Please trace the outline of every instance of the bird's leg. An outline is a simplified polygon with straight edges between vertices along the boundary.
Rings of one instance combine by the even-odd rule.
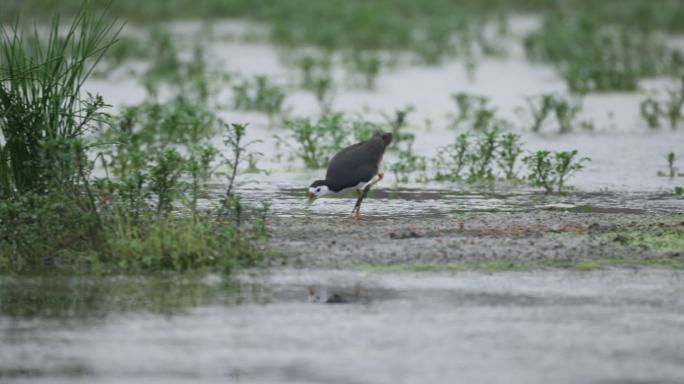
[[[367,197],[367,195],[371,187],[381,181],[384,177],[384,173],[381,171],[379,171],[375,180],[366,185],[363,192],[364,192],[364,197]]]
[[[366,185],[363,190],[357,190],[358,199],[354,208],[352,212],[355,217],[355,219],[358,223],[360,220],[360,210],[361,204],[364,198],[367,197],[369,191],[372,186],[376,184],[384,178],[384,174],[381,170],[377,175],[377,178]]]
[[[360,207],[364,197],[363,191],[357,190],[357,194],[358,196],[357,201],[353,210],[352,213],[354,216],[357,223],[360,219]]]

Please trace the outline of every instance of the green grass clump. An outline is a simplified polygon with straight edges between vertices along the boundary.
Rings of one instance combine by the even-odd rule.
[[[127,108],[118,117],[110,118],[102,112],[104,101],[96,96],[81,98],[81,87],[98,62],[116,39],[114,24],[84,8],[72,22],[65,35],[57,18],[46,42],[36,35],[26,38],[20,30],[3,30],[0,42],[0,131],[0,271],[17,272],[47,270],[83,271],[180,270],[201,268],[227,271],[237,266],[257,262],[263,253],[256,251],[255,241],[265,235],[264,222],[265,209],[244,207],[233,188],[239,164],[248,159],[244,125],[226,125],[199,100],[175,99],[167,104],[149,103]],[[206,182],[220,171],[227,177],[228,187],[220,205],[200,209],[199,202],[207,193]],[[231,155],[222,159],[209,139],[218,131],[224,131]],[[93,170],[100,164],[105,175],[95,177]],[[89,131],[97,131],[99,135],[85,135]]]

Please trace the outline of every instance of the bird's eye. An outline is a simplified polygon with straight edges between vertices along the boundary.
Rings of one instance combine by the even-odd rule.
[[[319,189],[318,187],[316,191],[319,192],[320,192],[321,188],[320,190],[320,186]]]

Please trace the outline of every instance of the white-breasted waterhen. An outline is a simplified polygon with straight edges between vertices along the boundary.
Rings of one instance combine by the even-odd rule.
[[[332,193],[336,193],[350,189],[356,189],[358,197],[352,213],[358,222],[360,218],[360,208],[363,200],[372,186],[383,179],[384,173],[379,169],[385,150],[392,140],[392,134],[377,132],[370,139],[344,148],[331,159],[327,171],[325,180],[316,180],[310,185],[308,193],[310,202],[322,196]]]

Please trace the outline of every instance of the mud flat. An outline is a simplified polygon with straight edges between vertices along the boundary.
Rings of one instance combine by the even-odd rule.
[[[277,255],[271,262],[297,267],[316,268],[341,268],[339,267],[418,270],[425,269],[508,269],[550,267],[562,267],[590,269],[594,267],[656,265],[680,268],[684,265],[684,215],[670,215],[639,213],[629,210],[609,209],[581,212],[580,208],[568,211],[552,210],[536,210],[517,212],[474,213],[412,218],[408,220],[402,215],[377,217],[368,212],[360,223],[356,224],[350,216],[315,216],[290,218],[278,217],[272,223],[272,237],[266,246]]]

